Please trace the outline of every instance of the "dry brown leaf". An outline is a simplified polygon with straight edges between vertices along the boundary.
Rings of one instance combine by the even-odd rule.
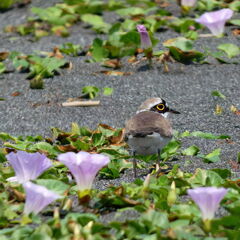
[[[164,8],[170,6],[170,3],[167,1],[159,0],[155,0],[155,2],[160,6],[158,7]],[[179,0],[176,1],[179,2]]]
[[[23,202],[25,199],[25,194],[11,187],[7,188],[7,189],[10,194],[10,198],[12,199],[15,199],[20,202]]]
[[[114,71],[110,71],[102,70],[104,71],[96,72],[97,73],[102,73],[106,75],[113,76],[128,76],[132,74],[132,72],[126,72]]]
[[[0,52],[0,61],[4,61],[9,55],[9,52]]]
[[[118,144],[122,142],[123,142],[124,137],[125,129],[122,129],[119,134],[118,136],[113,136],[110,138],[110,142],[113,144]]]
[[[140,48],[139,49],[138,47],[136,51],[138,55],[139,54],[144,52],[144,50]]]
[[[240,179],[236,180],[233,180],[235,181],[229,180],[228,180],[230,183],[235,184],[239,186],[240,186]]]
[[[131,205],[137,205],[141,204],[141,203],[135,200],[124,197],[123,196],[122,200],[127,203]]]
[[[128,63],[135,63],[137,60],[136,56],[133,56],[128,59]]]
[[[113,131],[114,131],[116,130],[112,127],[106,124],[101,123],[97,126],[99,127],[103,127],[101,128],[107,129]]]
[[[230,110],[232,112],[237,115],[240,115],[240,110],[238,109],[233,105],[231,105]]]
[[[121,187],[116,188],[114,192],[117,196],[122,196],[123,194],[123,186],[119,186]]]
[[[234,36],[236,36],[240,35],[240,29],[234,29],[232,32]]]
[[[75,147],[69,144],[70,145],[61,145],[56,147],[61,151],[65,152],[69,152],[73,151],[76,152],[77,150]]]
[[[229,163],[231,168],[232,169],[236,170],[240,168],[240,166],[236,161],[230,160],[229,159]]]
[[[14,92],[10,95],[13,96],[15,96],[13,97],[21,95],[21,92],[17,91],[15,92]]]
[[[103,66],[110,68],[116,69],[121,67],[121,64],[119,59],[112,59],[110,60],[106,60],[103,64]]]
[[[55,57],[59,59],[65,58],[64,57],[60,51],[58,47],[54,47],[53,52],[51,52],[47,55],[50,57]]]
[[[142,14],[137,14],[139,15],[135,15],[131,17],[131,20],[138,22],[136,21],[141,21],[144,17],[144,15]]]
[[[17,32],[16,31],[17,28],[16,27],[12,25],[9,25],[4,28],[4,32],[9,33]]]

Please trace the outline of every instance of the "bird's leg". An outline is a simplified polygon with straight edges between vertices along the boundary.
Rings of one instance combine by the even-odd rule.
[[[157,151],[158,157],[158,162],[160,166],[161,158],[161,150],[159,148]]]
[[[133,164],[134,178],[137,178],[137,169],[136,171],[137,166],[137,162],[135,157],[136,155],[136,151],[133,151],[133,155],[132,153],[133,157]]]

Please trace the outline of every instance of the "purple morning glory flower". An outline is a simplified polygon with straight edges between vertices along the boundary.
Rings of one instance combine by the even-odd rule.
[[[225,8],[227,9],[222,9],[217,11],[209,12],[205,13],[195,20],[197,22],[204,25],[205,26],[210,30],[212,34],[216,36],[220,36],[224,32],[224,28],[226,21],[230,19],[232,17],[233,13],[234,12],[230,9],[229,9]]]
[[[110,162],[109,157],[106,156],[102,154],[92,154],[82,151],[77,153],[71,152],[63,153],[58,156],[58,160],[67,166],[73,175],[77,183],[79,191],[87,190],[91,190],[92,184],[99,170]]]
[[[7,159],[13,168],[15,172],[15,176],[7,179],[8,181],[15,182],[23,183],[32,180],[36,179],[39,176],[47,169],[52,166],[52,164],[50,160],[43,154],[38,153],[38,152],[34,153],[30,153],[22,151],[17,151],[17,153],[12,152],[6,156]]]
[[[140,34],[141,42],[141,48],[143,49],[147,49],[152,48],[152,43],[148,33],[144,25],[137,25],[137,29]]]
[[[27,182],[23,184],[26,194],[26,199],[24,209],[24,214],[28,215],[28,214],[32,213],[32,212],[36,214],[38,213],[48,205],[54,201],[60,198],[61,198],[61,196],[49,190],[43,186],[37,185],[30,182]]]
[[[181,6],[188,7],[193,7],[195,5],[197,0],[181,0]]]
[[[214,218],[214,215],[219,206],[221,201],[227,192],[228,190],[224,188],[208,187],[199,187],[197,188],[188,190],[188,194],[198,206],[200,208],[202,215],[202,219],[205,220],[210,220]]]

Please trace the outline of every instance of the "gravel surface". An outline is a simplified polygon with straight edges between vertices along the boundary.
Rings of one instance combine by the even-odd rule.
[[[229,160],[236,160],[238,150],[239,152],[240,117],[229,111],[229,106],[233,104],[240,109],[239,65],[229,64],[200,65],[196,64],[184,65],[178,63],[170,64],[170,73],[164,73],[162,68],[159,64],[149,71],[146,67],[145,61],[133,66],[124,61],[122,71],[131,72],[131,76],[107,76],[96,72],[103,70],[99,63],[85,63],[86,57],[68,58],[73,64],[73,70],[63,70],[60,76],[45,80],[45,90],[29,90],[29,82],[25,79],[27,74],[15,73],[0,75],[0,96],[6,99],[0,102],[0,131],[16,135],[39,135],[50,136],[50,126],[58,127],[65,130],[69,129],[71,122],[76,122],[81,126],[87,126],[94,129],[100,122],[108,124],[114,127],[123,127],[126,119],[133,114],[140,103],[150,97],[162,97],[168,102],[170,106],[181,112],[181,115],[172,116],[172,122],[175,130],[182,132],[186,130],[210,132],[216,134],[226,134],[232,137],[233,143],[200,139],[183,139],[183,146],[187,147],[194,144],[200,147],[202,153],[208,153],[218,147],[222,148],[222,161],[215,164],[204,164],[200,159],[192,159],[188,161],[182,160],[178,162],[184,170],[192,171],[199,167],[203,168],[230,167]],[[32,42],[28,36],[22,37],[12,34],[0,33],[0,51],[18,51],[28,54],[38,50],[49,51],[65,42],[70,42],[84,46],[88,46],[97,35],[90,29],[84,29],[82,23],[72,27],[70,36],[66,38],[61,38],[54,36],[45,37],[36,42]],[[78,97],[81,93],[81,88],[87,85],[94,85],[98,87],[114,87],[114,94],[110,97],[101,97],[101,106],[85,108],[63,107],[60,104],[69,98]],[[0,14],[1,27],[11,24],[23,23],[31,14],[30,10],[31,6],[39,6],[44,7],[52,5],[55,1],[46,1],[34,0],[32,4],[22,9],[14,9]],[[221,43],[232,43],[240,45],[240,38],[232,35],[228,26],[226,36],[220,39],[212,38],[200,38],[196,44],[196,49],[215,49]],[[218,90],[227,96],[228,102],[224,102],[225,107],[222,115],[215,115],[214,111],[216,102],[211,95],[212,90]],[[161,42],[170,38],[178,36],[175,32],[167,31],[157,35]],[[121,179],[132,182],[131,172],[127,171]],[[17,91],[21,92],[20,96],[10,96]]]

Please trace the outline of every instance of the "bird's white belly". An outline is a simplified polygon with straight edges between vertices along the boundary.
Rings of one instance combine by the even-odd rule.
[[[128,141],[128,143],[131,149],[137,153],[135,154],[144,155],[149,155],[154,154],[158,152],[158,150],[161,150],[171,139],[171,138],[159,136],[161,135],[157,133],[153,133],[152,135],[149,135],[145,137],[137,137],[129,136]]]

